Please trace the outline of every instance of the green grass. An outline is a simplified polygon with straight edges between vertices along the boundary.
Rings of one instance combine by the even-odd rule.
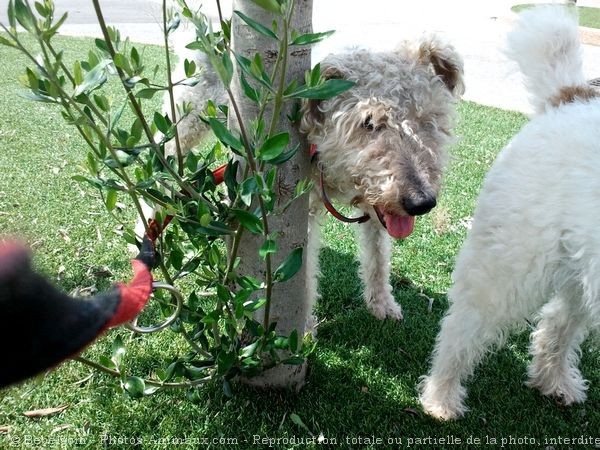
[[[581,6],[577,6],[577,12],[579,16],[579,22],[580,26],[592,28],[600,28],[600,8]],[[539,5],[540,4],[518,4],[511,7],[511,10],[517,13],[529,8]]]
[[[130,439],[142,441],[140,448],[172,448],[152,440],[162,438],[237,438],[238,445],[188,445],[180,448],[265,448],[254,444],[254,436],[276,438],[309,438],[311,434],[337,440],[340,448],[387,448],[400,446],[346,445],[346,439],[370,436],[401,439],[405,447],[409,438],[440,438],[450,436],[463,440],[520,437],[536,438],[544,448],[544,437],[592,435],[600,429],[600,353],[588,346],[583,349],[582,371],[592,384],[586,404],[565,409],[524,386],[528,342],[526,334],[513,337],[502,350],[488,357],[469,383],[469,416],[457,422],[439,423],[421,414],[414,385],[425,371],[440,320],[447,307],[446,295],[454,258],[466,234],[465,221],[470,217],[483,176],[499,150],[525,122],[523,115],[464,102],[459,106],[460,118],[456,131],[459,140],[452,150],[452,160],[440,204],[433,214],[418,219],[414,235],[396,245],[393,261],[393,291],[405,310],[405,320],[401,324],[373,319],[362,304],[352,228],[330,219],[325,228],[326,243],[322,253],[323,279],[318,349],[310,359],[310,372],[302,392],[262,392],[236,384],[234,399],[226,399],[217,383],[203,387],[192,402],[183,391],[165,391],[141,400],[131,400],[109,387],[110,378],[100,373],[85,381],[91,370],[71,361],[45,376],[0,393],[0,427],[11,426],[9,433],[0,434],[0,447],[42,448],[73,448],[77,438],[84,448],[101,448],[112,441],[102,441],[102,435],[113,439],[116,448],[127,448]],[[18,234],[35,243],[37,267],[56,280],[60,265],[66,267],[57,283],[65,290],[95,284],[101,288],[114,279],[127,277],[127,255],[122,240],[113,232],[116,224],[103,214],[103,207],[95,194],[71,180],[85,157],[86,148],[53,107],[20,99],[17,79],[25,62],[14,52],[0,46],[0,173],[0,228],[3,234]],[[142,339],[118,329],[85,352],[93,359],[103,352],[118,332],[128,341],[130,368],[146,372],[181,348],[171,332]],[[91,40],[62,38],[59,43],[67,49],[67,55],[85,54]],[[60,414],[34,420],[21,415],[25,410],[70,405]],[[115,274],[110,280],[97,280],[87,272],[90,267],[108,265]],[[158,62],[159,49],[149,47],[145,55]],[[436,299],[431,314],[421,293]],[[296,443],[273,448],[317,448]],[[292,419],[296,414],[309,431]],[[441,448],[427,444],[421,448]]]

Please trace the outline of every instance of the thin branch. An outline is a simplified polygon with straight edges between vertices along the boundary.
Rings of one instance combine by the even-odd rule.
[[[176,108],[174,98],[174,93],[172,80],[170,54],[168,38],[169,34],[167,26],[167,13],[166,0],[162,0],[163,27],[163,31],[167,77],[167,89],[168,91],[172,122],[177,122],[176,113]],[[178,163],[178,172],[180,176],[183,176],[184,165],[182,148],[180,143],[178,127],[176,125],[174,135],[177,159]]]
[[[143,379],[144,383],[150,386],[154,386],[162,388],[172,388],[193,387],[207,382],[211,380],[213,376],[208,376],[203,378],[186,382],[161,382],[147,379]],[[115,377],[120,378],[122,377],[122,373],[116,370],[112,369],[81,356],[77,356],[72,359],[95,369],[103,372]]]

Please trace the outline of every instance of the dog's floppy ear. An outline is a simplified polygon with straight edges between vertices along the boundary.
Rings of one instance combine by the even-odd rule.
[[[444,83],[455,97],[459,97],[463,94],[465,89],[464,82],[464,71],[462,58],[451,44],[442,42],[437,36],[430,36],[423,39],[420,43],[417,56],[419,61],[424,64],[431,64],[434,71]]]
[[[322,101],[323,100],[310,99],[308,100],[304,100],[302,104],[302,109],[303,115],[301,123],[301,130],[306,133],[320,129],[321,126],[324,119],[324,115],[319,107]],[[335,79],[344,79],[347,77],[340,68],[335,66],[322,66],[321,76],[324,80]]]

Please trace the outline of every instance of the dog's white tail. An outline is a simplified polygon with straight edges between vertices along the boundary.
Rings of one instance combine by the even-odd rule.
[[[588,90],[582,67],[582,59],[577,16],[566,7],[557,5],[546,5],[522,12],[515,26],[508,36],[507,55],[517,62],[524,77],[525,85],[531,97],[531,101],[536,113],[542,113],[551,107],[583,97]]]

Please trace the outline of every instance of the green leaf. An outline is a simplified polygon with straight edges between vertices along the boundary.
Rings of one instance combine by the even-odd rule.
[[[300,427],[311,434],[312,436],[312,434],[308,428],[304,423],[300,417],[296,414],[295,413],[291,413],[289,417],[294,424]]]
[[[243,181],[240,187],[240,197],[243,202],[248,206],[250,206],[252,201],[252,195],[259,193],[259,187],[257,181],[257,177],[251,177]]]
[[[270,161],[280,156],[283,152],[287,146],[289,142],[289,133],[284,132],[268,138],[258,150],[256,156],[260,159],[266,161]]]
[[[276,158],[273,159],[269,161],[270,163],[274,165],[278,165],[288,161],[290,159],[296,154],[300,147],[300,144],[297,144],[294,148],[288,150],[288,151],[284,152]]]
[[[268,77],[266,73],[263,61],[261,55],[257,52],[250,64],[250,71],[254,76],[255,78],[263,80],[267,83]],[[269,79],[268,84],[271,84]]]
[[[37,11],[40,15],[40,16],[45,17],[50,13],[42,3],[36,1],[34,4]]]
[[[260,298],[255,300],[246,302],[244,304],[244,309],[249,312],[251,313],[257,310],[266,304],[266,298]]]
[[[134,47],[132,47],[130,54],[131,61],[133,62],[136,67],[139,67],[140,65],[140,58],[138,50]]]
[[[237,355],[231,351],[231,353],[224,350],[221,350],[217,356],[217,373],[222,376],[226,374],[233,366],[237,359]]]
[[[256,103],[258,103],[260,98],[257,90],[252,87],[248,82],[242,72],[240,75],[240,79],[242,87],[246,96],[250,99]]]
[[[298,349],[298,333],[297,329],[295,329],[290,333],[289,340],[289,350],[293,353],[295,353]]]
[[[102,184],[99,180],[86,177],[82,175],[76,175],[71,178],[74,180],[80,182],[86,182],[88,183],[95,188],[100,189],[102,188]]]
[[[110,359],[104,355],[100,355],[98,358],[100,364],[110,369],[116,369],[115,363]]]
[[[239,209],[232,209],[232,212],[238,221],[247,229],[251,232],[255,234],[261,234],[263,231],[263,225],[261,221],[258,217],[251,213],[247,211]]]
[[[96,95],[95,93],[93,97],[95,102],[100,109],[105,112],[108,112],[110,108],[109,106],[109,102],[106,96],[102,95]]]
[[[232,134],[225,126],[222,122],[215,118],[210,117],[209,119],[209,124],[218,139],[226,145],[234,150],[241,151],[243,147],[241,141]]]
[[[223,77],[224,77],[223,81],[225,86],[229,86],[231,82],[233,75],[233,64],[229,52],[224,52],[221,59],[222,65],[224,69]]]
[[[299,247],[294,249],[276,270],[274,274],[274,279],[279,282],[283,282],[288,280],[294,276],[300,269],[302,265],[303,248]]]
[[[1,36],[0,37],[0,45],[4,45],[7,46],[17,48],[16,46],[12,44],[9,40]]]
[[[273,346],[277,349],[283,350],[284,349],[288,349],[289,345],[289,341],[287,337],[279,336],[275,338],[273,342]]]
[[[54,36],[60,27],[66,20],[68,16],[68,13],[64,13],[58,21],[50,28],[46,30],[43,34],[43,35],[45,39],[49,39]]]
[[[13,30],[16,28],[16,24],[15,9],[14,0],[9,0],[7,11],[8,18],[11,29]]]
[[[126,57],[126,56],[121,53],[115,53],[113,59],[115,66],[121,69],[122,69],[128,73],[131,73],[129,62]]]
[[[263,244],[259,250],[259,254],[260,256],[263,260],[266,258],[267,254],[272,254],[277,252],[277,244],[274,240],[270,239],[267,239]]]
[[[128,376],[124,384],[124,388],[127,392],[132,398],[139,398],[143,397],[145,388],[145,383],[143,379],[139,377],[133,376]]]
[[[153,121],[159,131],[165,135],[169,134],[170,128],[170,124],[166,116],[164,116],[158,112],[154,113]]]
[[[245,358],[250,357],[255,353],[257,346],[258,348],[259,341],[255,341],[255,342],[241,349],[240,353],[240,357]]]
[[[178,12],[176,12],[171,20],[168,24],[167,29],[167,34],[169,34],[174,31],[179,27],[181,20],[180,16]]]
[[[188,366],[189,367],[185,367],[185,375],[188,379],[192,380],[196,380],[202,378],[206,376],[206,367],[202,367]]]
[[[149,386],[151,387],[146,387],[143,392],[143,393],[145,396],[150,395],[156,392],[160,389],[160,386]]]
[[[274,92],[273,86],[271,81],[265,71],[261,72],[259,68],[256,64],[256,58],[252,61],[234,52],[234,56],[238,64],[242,71],[253,78],[260,83],[271,92]]]
[[[292,98],[315,99],[325,100],[331,98],[352,88],[356,83],[352,81],[340,79],[328,79],[323,84],[313,87],[302,86],[296,91],[285,97]]]
[[[279,3],[275,0],[252,0],[254,3],[264,9],[276,14],[280,14],[281,9]]]
[[[286,359],[280,362],[283,364],[292,365],[300,365],[304,363],[305,361],[305,359],[301,357],[297,356],[293,356],[291,357]]]
[[[120,336],[117,336],[113,341],[111,347],[111,359],[115,364],[118,368],[123,357],[126,352],[123,342]]]
[[[320,63],[319,63],[314,66],[314,67],[310,72],[309,86],[317,86],[321,78],[321,72]]]
[[[261,24],[252,19],[241,12],[237,10],[233,12],[240,17],[246,24],[259,33],[263,35],[273,39],[278,40],[277,35],[273,31]]]
[[[321,41],[335,33],[335,30],[330,30],[330,31],[315,33],[310,33],[298,36],[291,41],[290,45],[308,45],[316,43]]]
[[[108,55],[110,53],[108,49],[108,47],[105,41],[101,39],[97,38],[95,40],[95,44],[97,48]]]
[[[185,59],[184,64],[184,71],[187,78],[192,77],[196,71],[196,64],[194,60],[191,60]]]
[[[27,4],[21,0],[14,0],[14,16],[19,24],[29,32],[35,32],[35,24],[36,20],[31,10]]]
[[[227,191],[229,196],[231,200],[235,200],[238,185],[236,177],[239,165],[239,161],[232,161],[230,160],[225,171],[224,177],[224,181],[227,187]]]
[[[135,97],[140,98],[147,99],[151,99],[154,95],[157,92],[161,90],[162,89],[152,88],[144,88],[135,93]]]
[[[107,210],[109,211],[113,211],[116,205],[117,201],[117,192],[118,191],[110,189],[112,190],[108,190],[105,201]]]
[[[142,136],[143,126],[141,120],[137,117],[131,127],[131,136],[136,140],[136,144],[140,140]]]
[[[112,62],[109,60],[103,60],[89,71],[85,75],[81,84],[77,86],[73,94],[76,97],[83,93],[88,93],[100,87],[107,81],[106,68]]]
[[[184,253],[178,248],[176,247],[171,250],[169,257],[169,260],[173,268],[178,271],[182,268],[184,256]]]
[[[115,150],[115,154],[117,158],[115,159],[111,157],[107,158],[103,161],[108,167],[113,168],[126,167],[132,164],[135,160],[135,156],[129,154],[121,150]]]

